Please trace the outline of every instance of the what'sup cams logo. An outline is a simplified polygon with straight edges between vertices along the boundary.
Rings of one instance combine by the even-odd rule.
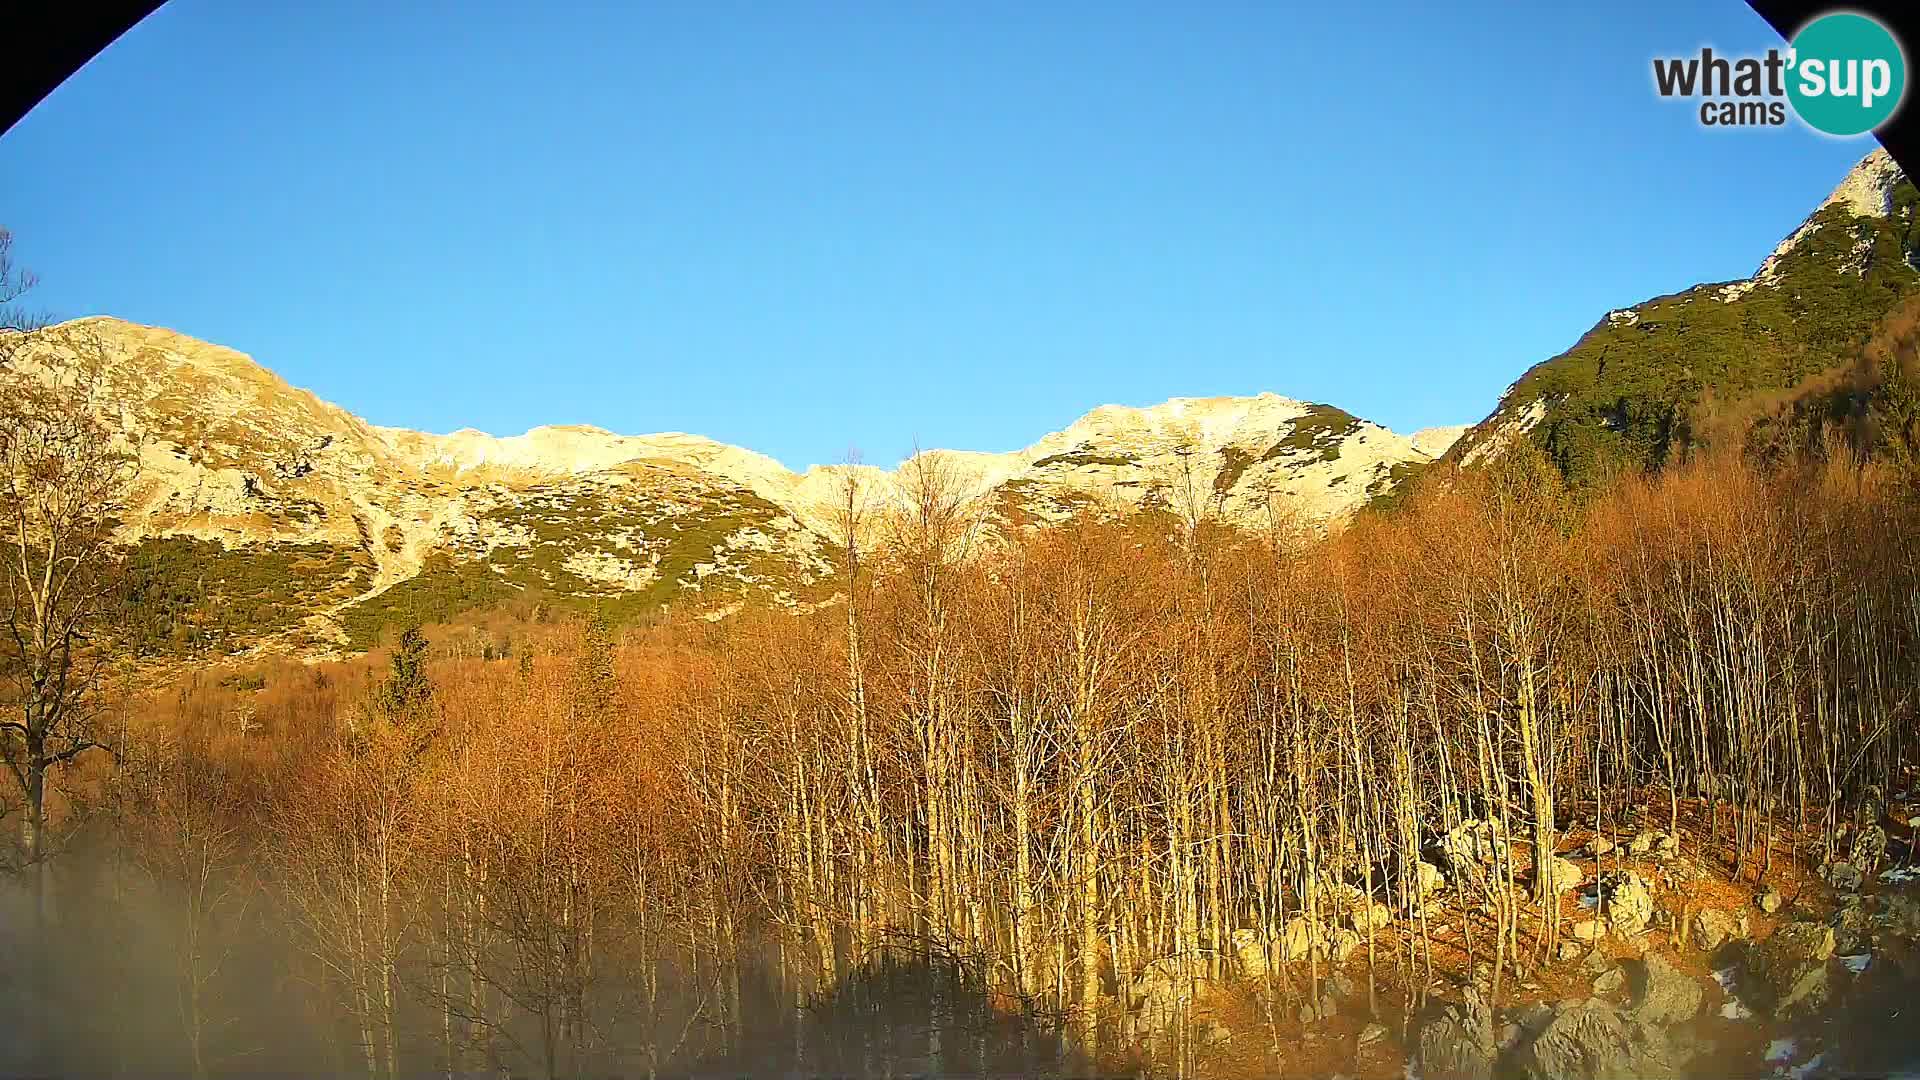
[[[1770,49],[1764,56],[1723,57],[1704,47],[1697,56],[1655,58],[1652,63],[1655,86],[1660,97],[1697,99],[1700,124],[1711,127],[1783,126],[1790,111],[1813,129],[1834,136],[1854,136],[1873,131],[1894,115],[1905,96],[1907,68],[1902,45],[1886,27],[1870,16],[1849,12],[1834,12],[1815,18],[1794,35],[1787,50]]]

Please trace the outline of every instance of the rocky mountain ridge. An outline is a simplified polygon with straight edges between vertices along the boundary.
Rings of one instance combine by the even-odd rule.
[[[831,593],[837,513],[851,482],[870,511],[903,503],[903,472],[860,465],[817,466],[796,474],[765,455],[685,433],[624,436],[589,426],[550,426],[503,438],[468,429],[442,435],[378,426],[287,382],[243,354],[163,329],[95,316],[36,331],[9,348],[15,368],[50,378],[80,366],[96,371],[116,428],[142,458],[141,490],[124,526],[138,572],[127,617],[148,622],[148,646],[164,651],[228,650],[271,640],[310,650],[365,646],[398,621],[429,620],[522,594],[643,609],[681,601],[720,606],[753,595],[791,606]],[[989,535],[1042,526],[1089,505],[1120,515],[1157,506],[1264,526],[1277,514],[1320,527],[1339,521],[1444,450],[1458,428],[1400,435],[1335,408],[1266,394],[1244,398],[1181,398],[1145,408],[1106,405],[1020,451],[997,454],[934,449],[921,456],[971,499]]]

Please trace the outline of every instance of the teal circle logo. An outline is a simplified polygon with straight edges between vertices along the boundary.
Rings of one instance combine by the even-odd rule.
[[[1868,133],[1886,121],[1900,105],[1906,86],[1906,61],[1898,40],[1878,21],[1860,14],[1843,12],[1825,15],[1810,22],[1793,38],[1787,94],[1797,114],[1812,128],[1834,136],[1850,136]]]

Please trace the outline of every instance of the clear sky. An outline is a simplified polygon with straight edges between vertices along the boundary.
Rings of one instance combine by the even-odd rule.
[[[1744,277],[1873,144],[1789,129],[1704,130],[1690,106],[1654,96],[1650,59],[1698,51],[1759,52],[1779,40],[1740,0],[1453,4],[1400,0],[1367,3],[749,0],[572,4],[171,0],[0,138],[0,219],[43,281],[38,304],[63,317],[108,312],[245,350],[290,380],[381,424],[513,434],[540,423],[593,423],[622,433],[686,430],[759,449],[795,467],[841,459],[850,445],[887,464],[915,444],[999,451],[1023,446],[1097,405],[1264,391],[1332,403],[1400,430],[1480,419],[1524,368],[1567,347],[1609,309],[1705,280]]]

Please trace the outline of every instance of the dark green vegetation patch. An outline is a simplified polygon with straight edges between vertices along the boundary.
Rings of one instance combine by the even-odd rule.
[[[1228,446],[1222,448],[1219,452],[1222,462],[1220,470],[1216,475],[1212,486],[1215,495],[1223,495],[1232,489],[1246,470],[1257,459],[1252,453],[1238,447]]]
[[[1009,529],[1025,529],[1043,526],[1050,520],[1040,511],[1045,510],[1057,515],[1066,515],[1093,509],[1099,502],[1092,494],[1071,490],[1048,490],[1032,478],[1020,478],[1003,483],[992,495],[991,515]]]
[[[1367,498],[1365,509],[1377,512],[1392,512],[1405,504],[1425,473],[1433,467],[1434,462],[1418,461],[1403,461],[1378,469],[1366,488]]]
[[[603,494],[535,488],[520,505],[495,507],[485,520],[525,531],[528,544],[496,546],[482,557],[458,559],[440,553],[427,561],[420,573],[345,611],[341,623],[353,649],[370,648],[393,628],[444,621],[521,596],[563,610],[600,613],[616,625],[652,615],[697,583],[704,597],[734,595],[757,587],[804,592],[806,572],[785,552],[726,547],[728,539],[745,529],[774,534],[771,523],[784,514],[776,505],[742,490],[699,495],[691,506],[619,490],[624,497],[617,501]],[[653,576],[637,590],[579,574],[565,564],[582,553],[610,556],[640,567],[652,562]],[[725,569],[700,579],[697,568],[704,562]],[[616,545],[613,536],[624,535],[632,547]]]
[[[488,560],[457,561],[442,553],[427,558],[419,573],[343,611],[340,624],[352,649],[366,649],[378,644],[389,629],[447,621],[462,613],[495,606],[516,595],[519,591],[504,582]]]
[[[1223,462],[1212,484],[1215,495],[1227,494],[1253,464],[1294,457],[1289,468],[1301,468],[1319,462],[1331,462],[1339,460],[1343,441],[1358,430],[1362,422],[1347,412],[1332,406],[1313,404],[1306,413],[1291,422],[1286,434],[1257,456],[1247,450],[1233,446],[1224,447],[1218,452]]]
[[[125,581],[112,599],[109,623],[138,656],[204,656],[234,653],[268,637],[299,629],[306,616],[371,588],[371,566],[361,554],[321,544],[250,544],[229,548],[216,542],[184,537],[147,538],[128,552]]]
[[[1131,454],[1099,454],[1083,449],[1053,455],[1040,459],[1034,463],[1033,468],[1044,468],[1057,465],[1071,468],[1091,465],[1121,467],[1137,465],[1137,458]]]
[[[1261,460],[1272,460],[1283,455],[1294,456],[1305,455],[1302,465],[1316,462],[1331,462],[1339,459],[1343,441],[1360,429],[1361,420],[1336,407],[1322,404],[1311,404],[1308,412],[1292,421],[1288,433],[1276,443],[1262,456]]]

